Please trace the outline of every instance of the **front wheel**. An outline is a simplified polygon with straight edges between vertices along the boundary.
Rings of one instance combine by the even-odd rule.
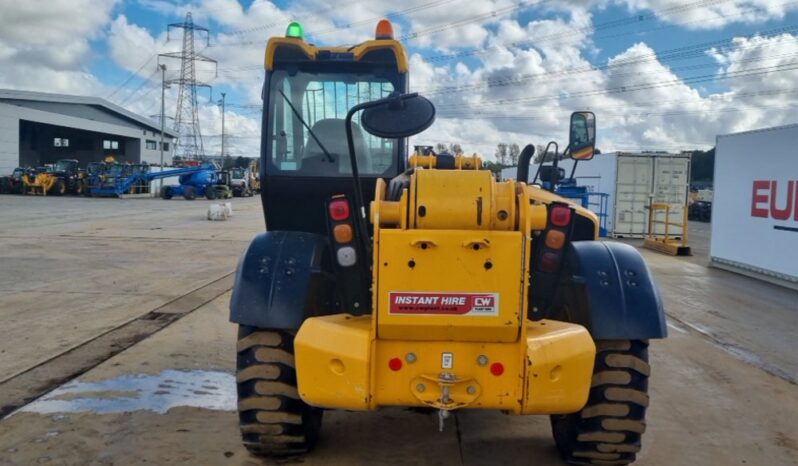
[[[238,409],[240,429],[244,446],[254,454],[270,456],[282,456],[305,453],[312,448],[319,436],[323,411],[308,405],[298,395],[293,349],[294,336],[286,330],[269,330],[240,325],[237,346],[237,373]]]
[[[217,199],[218,195],[218,194],[215,187],[211,185],[212,186],[207,186],[205,189],[205,195],[208,200],[213,200]]]
[[[556,445],[563,459],[573,464],[594,465],[627,465],[634,462],[641,447],[641,437],[646,428],[645,413],[649,403],[648,390],[648,379],[650,372],[648,361],[648,342],[637,340],[605,340],[596,342],[597,352],[589,396],[586,406],[578,413],[551,416],[551,424]]]
[[[64,181],[60,179],[58,179],[55,183],[52,189],[53,193],[56,195],[60,196],[66,194],[67,190],[67,187]]]
[[[194,192],[194,187],[190,186],[185,186],[183,196],[185,200],[194,200],[196,197],[195,190]]]

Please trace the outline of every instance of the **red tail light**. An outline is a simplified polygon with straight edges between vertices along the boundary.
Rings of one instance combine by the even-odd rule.
[[[330,202],[328,207],[330,216],[332,220],[337,221],[342,221],[348,219],[350,215],[350,210],[349,203],[344,199],[338,199]]]
[[[542,271],[547,272],[552,272],[556,271],[559,264],[559,258],[557,254],[550,252],[546,252],[541,255],[539,264]]]
[[[570,222],[571,214],[571,210],[566,207],[557,206],[552,209],[551,214],[551,223],[558,227],[563,227],[567,226]]]

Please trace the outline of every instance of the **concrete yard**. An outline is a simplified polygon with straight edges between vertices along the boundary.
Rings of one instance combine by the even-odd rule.
[[[251,237],[264,228],[259,198],[233,199],[235,215],[224,223],[205,220],[208,201],[0,196],[0,316],[3,330],[0,345],[0,431],[0,465],[164,464],[221,465],[272,464],[248,454],[240,444],[235,407],[234,367],[236,328],[227,319],[231,273]],[[653,374],[650,383],[651,402],[639,465],[797,465],[798,457],[798,293],[706,266],[708,224],[693,224],[690,230],[696,257],[676,258],[643,251],[659,283],[669,318],[669,339],[651,342],[650,353]],[[286,461],[314,465],[418,464],[441,465],[559,465],[546,417],[514,417],[495,412],[469,411],[457,413],[438,434],[436,414],[388,408],[375,413],[326,412],[321,441],[313,453]]]

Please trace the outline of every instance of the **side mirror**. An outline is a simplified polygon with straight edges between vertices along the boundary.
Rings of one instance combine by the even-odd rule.
[[[595,147],[595,116],[593,112],[575,112],[571,114],[569,139],[570,157],[574,160],[589,160],[593,158]]]
[[[430,127],[435,119],[435,107],[429,100],[417,94],[407,94],[403,95],[393,94],[387,98],[372,102],[363,110],[360,119],[360,123],[365,130],[371,134],[380,137],[394,139],[406,138],[420,133]]]

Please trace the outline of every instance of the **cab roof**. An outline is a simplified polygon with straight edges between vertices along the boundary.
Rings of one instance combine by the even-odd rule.
[[[348,47],[335,46],[331,47],[318,47],[299,38],[291,37],[271,37],[267,44],[264,63],[265,69],[270,71],[281,65],[293,63],[322,62],[338,62],[343,64],[348,62],[369,63],[376,65],[394,65],[399,73],[406,73],[408,69],[408,61],[405,49],[400,42],[393,39],[376,39],[366,41],[354,46]]]

